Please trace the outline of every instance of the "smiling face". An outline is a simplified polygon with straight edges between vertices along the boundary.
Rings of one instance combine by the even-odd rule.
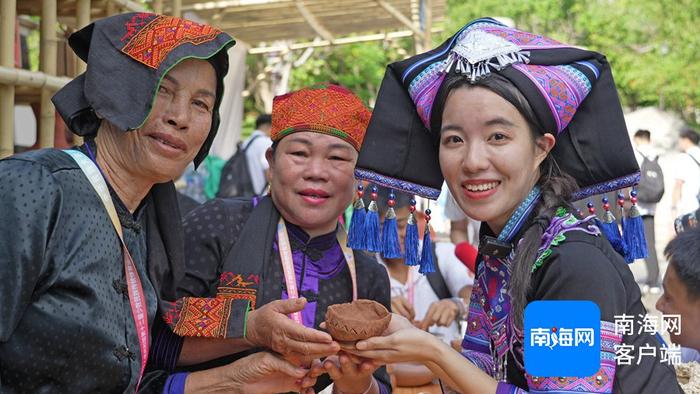
[[[266,155],[270,166],[268,174],[272,199],[285,220],[302,227],[311,237],[331,232],[336,228],[338,217],[351,202],[354,191],[354,169],[358,155],[356,150],[348,143],[334,136],[313,132],[296,132],[280,140],[274,153],[269,149]]]
[[[179,177],[201,148],[210,131],[216,96],[216,74],[211,64],[205,60],[189,59],[181,62],[164,76],[154,100],[152,111],[142,127],[134,131],[124,132],[116,130],[106,133],[98,133],[97,138],[99,144],[101,139],[110,139],[109,144],[118,156],[119,164],[133,174],[156,183],[164,182]]]
[[[535,139],[526,120],[514,106],[497,94],[483,87],[460,87],[449,93],[443,112],[439,155],[442,172],[450,190],[458,204],[467,215],[474,219],[487,222],[493,231],[499,233],[515,209],[535,185],[540,175],[539,166],[554,145],[554,137],[549,133]]]

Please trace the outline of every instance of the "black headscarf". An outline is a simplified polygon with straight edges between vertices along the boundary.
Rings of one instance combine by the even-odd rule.
[[[217,94],[210,133],[193,161],[197,166],[207,155],[219,125],[219,108],[223,93],[223,79],[228,71],[227,49],[236,42],[227,34],[209,26],[178,18],[148,13],[127,13],[101,19],[72,34],[69,39],[70,46],[79,57],[87,63],[87,71],[74,79],[55,94],[52,100],[62,118],[75,134],[91,137],[97,133],[102,117],[121,130],[127,132],[141,127],[147,119],[163,76],[180,62],[190,58],[206,59],[215,69],[217,81]],[[176,286],[184,274],[184,240],[176,193],[173,181],[154,185],[146,198],[150,199],[147,216],[148,273],[161,301],[172,301],[176,299]]]

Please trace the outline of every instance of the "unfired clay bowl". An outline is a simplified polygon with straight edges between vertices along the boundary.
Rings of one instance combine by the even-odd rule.
[[[381,304],[372,300],[362,299],[348,303],[332,305],[328,307],[325,318],[326,329],[333,338],[338,341],[349,342],[357,341],[380,335],[385,331],[389,324],[391,319],[391,315],[385,307]]]

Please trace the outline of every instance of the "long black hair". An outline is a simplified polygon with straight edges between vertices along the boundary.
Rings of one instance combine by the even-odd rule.
[[[541,198],[534,208],[529,225],[515,251],[515,258],[512,264],[509,287],[508,291],[511,297],[512,312],[515,326],[522,329],[524,310],[527,304],[527,298],[531,285],[531,272],[541,241],[542,235],[555,215],[556,210],[560,207],[573,209],[569,201],[573,192],[577,190],[578,186],[574,178],[565,173],[560,169],[552,155],[548,154],[539,167],[539,176],[536,183],[541,191]],[[521,92],[506,78],[498,74],[494,74],[484,79],[472,84],[463,76],[455,74],[449,74],[437,95],[435,108],[443,108],[450,93],[459,88],[483,87],[492,91],[515,106],[528,123],[533,140],[546,133],[537,118],[530,104]],[[442,110],[433,112],[432,125],[432,130],[439,130],[442,116]]]

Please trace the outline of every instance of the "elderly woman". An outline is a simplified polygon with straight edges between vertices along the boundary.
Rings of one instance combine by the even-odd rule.
[[[306,371],[269,354],[260,354],[243,362],[191,375],[187,380],[168,377],[165,371],[175,361],[163,356],[173,353],[161,338],[168,333],[161,316],[169,302],[175,299],[177,283],[185,272],[181,227],[172,180],[180,175],[189,162],[201,163],[217,131],[224,76],[228,69],[226,50],[235,43],[229,35],[208,26],[172,17],[143,13],[117,15],[96,22],[70,36],[69,44],[88,65],[88,70],[54,95],[54,104],[72,131],[86,137],[86,144],[70,151],[47,149],[25,153],[0,161],[0,300],[0,392],[115,392],[162,391],[164,385],[172,392],[193,391],[210,387],[263,387],[266,391],[299,390]]]
[[[622,112],[608,63],[602,55],[563,44],[549,38],[509,28],[487,17],[468,24],[439,48],[389,66],[359,159],[357,174],[366,179],[436,198],[443,175],[460,208],[470,217],[483,221],[475,281],[461,355],[396,314],[386,335],[358,343],[353,351],[359,355],[388,362],[411,361],[423,363],[462,393],[587,392],[679,393],[673,367],[656,357],[641,357],[641,346],[649,347],[661,358],[660,342],[646,331],[618,332],[613,323],[616,315],[641,316],[646,313],[635,280],[624,259],[601,232],[604,223],[594,221],[595,215],[582,217],[570,206],[570,200],[629,186],[638,181],[638,169],[625,128]],[[582,377],[534,377],[524,359],[524,311],[529,302],[542,300],[584,300],[594,302],[600,309],[600,361],[594,374]],[[618,346],[631,348],[632,365],[618,365],[615,361]],[[634,215],[625,222],[625,242],[631,247],[640,234],[631,233]]]
[[[346,233],[337,220],[352,199],[354,190],[353,171],[370,114],[359,98],[346,89],[333,85],[304,88],[274,99],[272,114],[272,146],[268,151],[270,195],[259,199],[217,199],[206,203],[185,217],[187,272],[180,289],[186,297],[176,305],[171,323],[176,333],[191,337],[228,338],[224,341],[187,338],[180,361],[186,363],[201,361],[201,353],[224,355],[256,347],[270,348],[297,362],[308,363],[310,357],[323,357],[335,354],[340,349],[328,334],[315,330],[324,321],[327,308],[333,304],[349,302],[354,298],[373,299],[390,308],[389,285],[387,273],[369,254],[351,252],[346,246]],[[329,374],[321,376],[314,388],[318,391],[328,386],[332,378],[337,393],[377,393],[391,390],[385,369],[355,365],[347,355],[327,357],[319,368]],[[272,336],[260,329],[274,326]]]

